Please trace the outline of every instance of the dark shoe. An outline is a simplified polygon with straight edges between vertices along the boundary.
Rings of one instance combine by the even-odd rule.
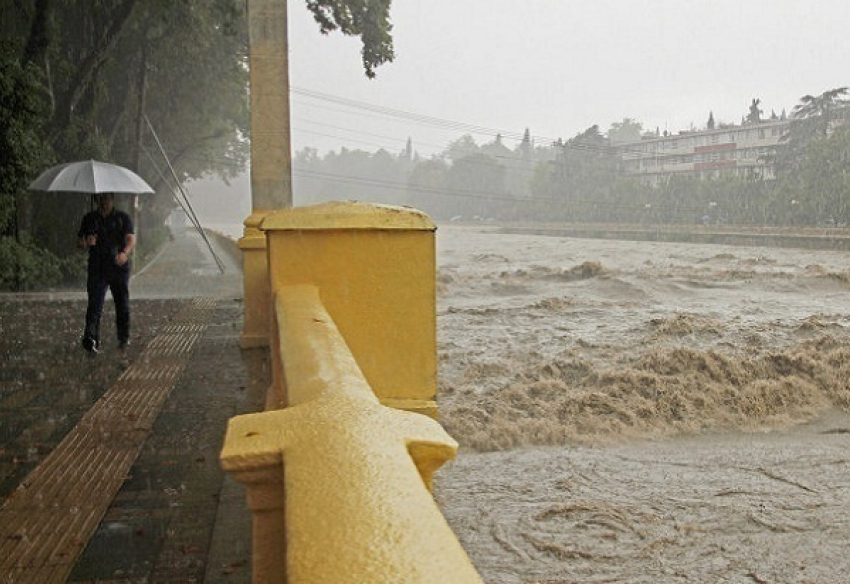
[[[119,340],[119,348],[120,350],[124,350],[128,348],[130,344],[130,342],[127,338],[123,340]]]
[[[99,353],[98,342],[88,337],[84,337],[82,340],[82,345],[85,350],[91,354],[95,355]]]

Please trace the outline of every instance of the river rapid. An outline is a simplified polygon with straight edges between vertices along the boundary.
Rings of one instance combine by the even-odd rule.
[[[462,446],[458,458],[438,472],[435,492],[444,513],[485,580],[494,583],[631,582],[845,582],[850,569],[850,299],[850,254],[834,251],[598,240],[499,233],[496,228],[444,225],[438,231],[438,323],[441,421]]]

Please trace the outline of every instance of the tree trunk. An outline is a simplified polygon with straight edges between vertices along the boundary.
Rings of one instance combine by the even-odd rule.
[[[46,54],[50,41],[50,33],[48,28],[49,22],[49,16],[52,6],[52,0],[36,0],[35,5],[35,12],[26,44],[22,53],[21,60],[21,65],[25,67],[28,63],[35,62],[42,62]]]
[[[114,46],[120,33],[130,17],[137,0],[126,0],[113,12],[111,22],[107,29],[100,34],[90,53],[85,57],[77,68],[64,94],[59,99],[50,123],[51,133],[54,139],[60,135],[70,122],[72,113],[81,98],[93,83],[96,70],[108,56],[110,51]]]

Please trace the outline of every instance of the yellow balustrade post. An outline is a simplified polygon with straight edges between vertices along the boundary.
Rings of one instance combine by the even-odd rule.
[[[270,319],[268,274],[265,240],[257,228],[268,210],[292,207],[290,115],[287,26],[287,0],[247,0],[249,55],[251,138],[251,183],[252,215],[245,220],[244,236],[238,244],[243,251],[244,311],[243,335],[241,341],[243,348],[268,346],[269,323]]]
[[[259,212],[253,214],[244,221],[244,236],[238,240],[238,244],[243,253],[243,297],[244,301],[243,320],[243,330],[240,343],[243,348],[269,347],[269,324],[271,320],[270,295],[270,288],[268,268],[268,259],[265,234],[258,227],[267,213]]]
[[[437,362],[436,351],[436,290],[435,225],[426,214],[413,209],[353,202],[332,202],[311,206],[278,210],[266,216],[260,226],[267,236],[271,289],[276,290],[282,286],[310,284],[319,288],[322,300],[375,394],[383,404],[436,417]],[[273,389],[278,407],[288,404],[280,375],[274,375]]]
[[[285,557],[286,551],[286,531],[282,465],[278,462],[272,466],[251,468],[233,472],[234,478],[246,487],[248,508],[252,513],[252,578],[255,583],[283,583],[287,582]]]

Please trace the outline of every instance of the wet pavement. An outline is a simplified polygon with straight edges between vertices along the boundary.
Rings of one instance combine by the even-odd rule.
[[[0,492],[5,510],[39,483],[39,476],[54,477],[48,492],[59,491],[74,473],[85,481],[101,472],[84,450],[75,458],[61,458],[61,451],[91,420],[111,410],[103,405],[123,392],[135,401],[148,400],[146,380],[171,367],[174,375],[156,403],[139,405],[138,412],[110,418],[131,425],[134,437],[140,437],[125,468],[114,462],[105,465],[120,473],[114,494],[103,512],[93,502],[104,489],[71,486],[65,497],[95,518],[90,529],[82,529],[82,521],[61,522],[56,511],[51,518],[66,550],[41,560],[37,548],[51,539],[21,522],[0,541],[8,559],[12,550],[26,548],[16,566],[0,557],[0,582],[250,582],[250,515],[246,508],[243,488],[221,472],[218,459],[228,418],[260,409],[270,376],[267,349],[242,350],[238,345],[242,327],[242,279],[237,250],[212,237],[211,242],[226,270],[223,275],[198,234],[189,233],[168,243],[158,258],[136,274],[131,284],[135,318],[147,317],[146,328],[140,324],[132,347],[125,354],[108,345],[104,353],[91,360],[76,345],[76,328],[56,325],[55,342],[61,346],[58,352],[35,346],[17,346],[7,338],[0,348],[6,355],[21,355],[20,367],[5,367],[0,380]],[[59,293],[0,298],[0,330],[12,336],[31,307],[35,315],[77,313],[85,306],[79,293]],[[165,353],[176,364],[165,366],[150,359],[174,335],[168,332],[181,318],[196,319],[195,333],[180,338],[181,357]],[[40,513],[51,515],[45,498],[35,509],[17,515],[34,520]],[[104,431],[110,422],[102,422],[103,447],[110,448],[118,434]],[[110,380],[110,387],[97,386],[100,379]],[[45,472],[51,462],[61,471]],[[112,316],[108,309],[104,315],[104,327]],[[150,415],[150,424],[142,423],[143,415]]]

